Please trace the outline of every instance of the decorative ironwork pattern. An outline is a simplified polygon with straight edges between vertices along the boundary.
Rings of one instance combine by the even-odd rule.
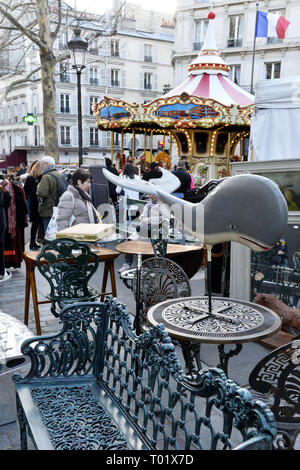
[[[158,257],[154,257],[143,261],[140,275],[141,277],[141,296],[145,309],[147,309],[151,306],[165,300],[189,296],[191,292],[189,281],[183,269],[175,262],[166,258]],[[136,282],[133,283],[135,288]]]
[[[55,303],[67,303],[71,301],[78,302],[88,300],[92,300],[98,296],[98,293],[88,285],[89,280],[98,268],[99,260],[96,254],[92,252],[88,246],[75,240],[64,238],[66,239],[58,239],[45,245],[36,260],[38,270],[49,283],[51,290],[48,296],[53,302],[51,310],[54,315],[58,316],[56,310]]]
[[[209,313],[207,296],[191,297],[184,300],[179,300],[167,301],[149,310],[148,317],[150,324],[163,323],[171,335],[179,339],[213,342],[230,342],[250,340],[253,337],[266,336],[280,327],[281,323],[279,317],[267,309],[261,309],[259,305],[253,304],[246,302],[226,298],[212,297],[212,312]]]
[[[277,349],[269,354],[257,364],[250,375],[249,379],[249,383],[255,397],[257,397],[269,405],[275,416],[276,424],[279,434],[283,434],[283,439],[277,436],[276,443],[278,447],[289,448],[293,448],[294,443],[297,436],[300,431],[300,363],[299,359],[300,355],[300,340],[296,340]]]
[[[82,386],[40,387],[31,389],[32,396],[41,414],[44,423],[50,435],[55,450],[125,450],[129,448],[126,438],[119,430],[109,414],[95,398],[89,386]]]
[[[14,380],[21,383],[20,388],[32,391],[46,428],[50,433],[56,448],[65,449],[104,449],[126,448],[126,439],[109,416],[103,400],[98,403],[98,394],[93,396],[94,386],[99,388],[105,397],[109,397],[115,406],[112,410],[122,414],[130,435],[134,429],[144,447],[151,449],[230,449],[239,444],[270,449],[275,433],[272,413],[263,403],[253,401],[250,393],[227,379],[223,371],[216,369],[203,370],[191,377],[184,375],[171,340],[163,326],[159,324],[140,336],[135,335],[127,308],[115,299],[106,299],[104,303],[75,304],[64,309],[61,315],[63,327],[59,334],[33,338],[23,343],[22,352],[30,356],[32,365],[27,377],[14,376]],[[18,414],[21,418],[22,448],[26,448],[25,428],[30,427],[25,417],[26,403],[21,402],[22,392],[18,397]],[[216,419],[216,409],[219,419],[221,414],[223,420]]]

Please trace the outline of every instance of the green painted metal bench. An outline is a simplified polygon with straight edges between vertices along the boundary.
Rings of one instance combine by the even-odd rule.
[[[67,306],[61,313],[62,330],[56,334],[37,337],[24,341],[21,351],[31,359],[31,368],[25,377],[15,375],[18,416],[21,434],[21,449],[27,449],[27,435],[29,435],[37,449],[69,450],[123,450],[164,449],[168,450],[237,449],[271,449],[276,434],[273,414],[263,403],[252,399],[250,392],[236,385],[219,369],[201,370],[197,376],[184,376],[173,345],[163,326],[159,325],[139,336],[135,334],[127,308],[115,299],[107,298],[104,303],[86,302]]]

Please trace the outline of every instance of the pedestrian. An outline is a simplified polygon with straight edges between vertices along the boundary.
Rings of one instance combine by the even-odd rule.
[[[19,170],[17,172],[17,176],[21,176],[21,175],[26,173],[27,171],[26,167],[24,163],[21,163],[20,166]]]
[[[189,174],[186,170],[186,164],[185,160],[179,160],[177,165],[177,169],[172,172],[180,181],[181,184],[179,188],[172,194],[175,196],[179,198],[184,199],[186,192],[191,189],[191,178]]]
[[[29,215],[31,224],[30,241],[29,247],[31,251],[36,251],[41,247],[36,242],[36,238],[38,233],[39,227],[42,222],[38,209],[39,203],[37,195],[37,187],[42,178],[43,166],[46,167],[44,163],[44,166],[41,161],[37,161],[30,167],[29,174],[25,180],[24,189],[28,204]]]
[[[38,184],[37,191],[37,196],[39,200],[39,207],[38,207],[40,218],[41,216],[44,226],[44,230],[46,234],[46,232],[48,225],[53,214],[53,209],[58,203],[59,194],[58,187],[58,179],[61,178],[66,179],[61,175],[60,175],[55,165],[55,161],[53,157],[49,156],[44,156],[41,160],[45,165],[40,183]]]
[[[108,180],[109,196],[111,200],[114,205],[117,203],[118,195],[117,196],[116,188],[117,186],[109,181]],[[117,169],[112,166],[112,162],[110,158],[106,158],[105,161],[106,165],[106,169],[111,173],[117,176],[119,175]]]
[[[91,185],[91,174],[86,170],[79,168],[72,173],[72,183],[67,189],[61,197],[58,205],[57,226],[58,232],[71,226],[83,223],[87,224],[90,223],[94,224],[101,223],[101,221],[97,212],[91,201],[88,191]]]
[[[145,206],[139,220],[139,223],[134,234],[128,238],[131,240],[148,240],[152,238],[157,238],[168,239],[169,235],[170,213],[168,208],[154,195],[150,195],[150,201]],[[125,254],[125,262],[118,272],[121,273],[130,269],[131,269],[134,255],[130,254]]]
[[[157,179],[162,177],[162,173],[159,168],[159,163],[157,162],[151,162],[150,166],[150,170],[145,172],[143,176],[143,180],[148,181],[151,179]]]
[[[128,199],[133,199],[138,200],[139,198],[139,192],[129,189],[124,188],[120,186],[117,186],[116,191],[118,195],[122,195],[126,197]],[[129,163],[128,162],[125,166],[123,173],[120,178],[131,179],[141,179],[135,173],[135,168],[133,164]],[[134,204],[127,204],[127,209],[126,220],[130,222],[131,221],[132,221],[136,214],[137,209],[138,211],[138,206]]]

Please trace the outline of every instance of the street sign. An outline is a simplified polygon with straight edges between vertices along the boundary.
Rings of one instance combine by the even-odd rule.
[[[27,116],[24,116],[23,119],[24,122],[27,122],[28,125],[33,125],[36,121],[37,123],[37,117],[32,114],[34,113],[28,113]]]

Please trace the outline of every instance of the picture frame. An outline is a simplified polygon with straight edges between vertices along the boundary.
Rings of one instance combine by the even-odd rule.
[[[263,176],[269,178],[277,183],[281,189],[284,187],[295,190],[300,197],[300,157],[299,159],[277,160],[231,163],[231,168],[232,176],[243,174],[254,174]],[[231,242],[230,275],[230,297],[233,298],[247,301],[251,301],[251,277],[250,273],[251,267],[251,249],[241,244],[235,242]],[[289,233],[294,232],[297,238],[299,233],[299,248],[300,246],[300,210],[296,210],[296,205],[290,205],[291,209],[288,213],[288,221],[287,228]]]

